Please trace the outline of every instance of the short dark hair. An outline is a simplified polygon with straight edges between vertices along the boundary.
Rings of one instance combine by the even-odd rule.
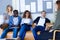
[[[56,4],[60,4],[60,1],[56,1]]]
[[[12,12],[18,14],[18,10],[15,10]]]
[[[43,12],[45,12],[46,15],[46,11],[44,9],[42,12],[41,10],[41,14]]]

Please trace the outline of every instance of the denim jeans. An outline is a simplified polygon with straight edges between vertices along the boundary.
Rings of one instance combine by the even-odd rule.
[[[20,31],[19,36],[21,39],[22,40],[24,40],[24,38],[27,30],[28,31],[29,31],[31,27],[31,25],[23,24],[21,27]]]
[[[3,32],[1,36],[1,38],[5,38],[5,37],[9,31],[13,31],[13,38],[17,38],[18,32],[18,28],[6,28]]]
[[[37,26],[32,30],[33,34],[33,35],[35,39],[36,40],[38,40],[38,37],[37,32],[40,31],[45,31],[45,27],[41,26]]]

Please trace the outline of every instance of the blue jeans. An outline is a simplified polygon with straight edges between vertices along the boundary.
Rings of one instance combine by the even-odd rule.
[[[24,38],[27,30],[28,31],[29,31],[31,27],[31,25],[23,24],[21,27],[20,31],[19,36],[21,39],[22,40],[24,40]]]
[[[45,27],[41,26],[37,26],[32,30],[33,34],[33,35],[35,39],[36,40],[38,40],[38,37],[37,32],[40,31],[45,31]]]
[[[5,36],[6,36],[8,32],[13,30],[13,38],[17,38],[18,30],[18,28],[6,28],[3,32],[1,36],[1,38],[5,38]]]

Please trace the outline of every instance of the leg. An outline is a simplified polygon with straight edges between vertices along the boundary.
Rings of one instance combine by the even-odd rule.
[[[25,40],[24,39],[26,32],[26,25],[22,25],[20,31],[19,38],[20,36],[21,40]]]
[[[37,25],[32,31],[33,33],[33,37],[34,35],[35,40],[38,40],[38,37],[37,32],[39,31],[39,27]]]
[[[9,31],[9,28],[6,28],[3,32],[1,36],[1,38],[4,38],[6,36],[8,31]]]
[[[13,28],[13,38],[17,38],[18,32],[18,28]]]
[[[40,31],[42,32],[45,31],[45,27],[41,26],[38,26]]]

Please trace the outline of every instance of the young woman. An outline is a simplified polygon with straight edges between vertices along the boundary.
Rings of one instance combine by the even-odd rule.
[[[4,29],[8,26],[9,18],[9,17],[13,15],[13,11],[12,13],[13,9],[14,8],[10,5],[7,5],[6,10],[7,11],[3,14],[4,16],[4,22],[2,26],[2,29]]]
[[[10,16],[14,15],[13,14],[12,10],[13,12],[13,7],[11,5],[7,5],[6,9],[6,13],[4,13],[5,24],[6,23],[8,23],[9,17]]]
[[[31,13],[30,11],[26,10],[23,15],[23,17],[21,23],[21,28],[19,36],[20,40],[24,40],[24,39],[26,32],[26,31],[30,30],[31,26],[32,26],[32,22]]]

